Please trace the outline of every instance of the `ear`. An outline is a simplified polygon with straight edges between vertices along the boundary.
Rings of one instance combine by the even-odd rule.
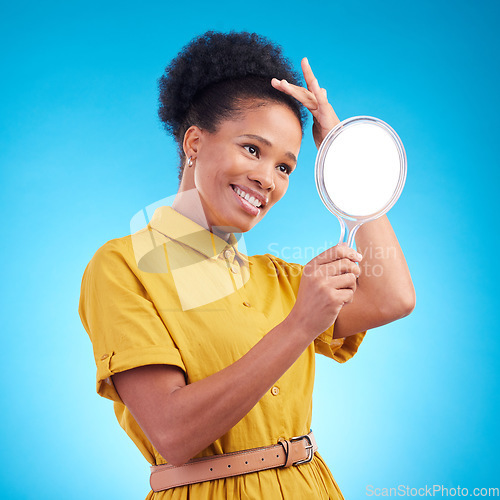
[[[200,143],[200,139],[202,135],[202,130],[198,127],[194,125],[189,127],[184,136],[183,145],[183,149],[185,154],[187,158],[192,157],[196,157],[198,153]]]

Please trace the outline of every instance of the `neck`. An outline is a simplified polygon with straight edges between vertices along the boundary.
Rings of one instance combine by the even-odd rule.
[[[216,227],[210,225],[205,214],[200,196],[196,188],[183,189],[182,183],[172,205],[172,208],[184,216],[190,219],[219,237],[227,241],[231,233],[225,232]]]

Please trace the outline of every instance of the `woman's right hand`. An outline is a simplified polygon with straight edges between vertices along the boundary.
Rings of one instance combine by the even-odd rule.
[[[348,247],[346,243],[342,243],[328,249],[314,258],[304,266],[296,302],[287,318],[291,322],[302,331],[311,336],[311,341],[331,326],[335,321],[340,311],[344,305],[352,302],[361,268],[355,262],[361,262],[362,256],[352,248]]]

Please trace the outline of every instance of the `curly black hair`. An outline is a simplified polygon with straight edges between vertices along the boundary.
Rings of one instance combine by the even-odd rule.
[[[160,93],[159,98],[160,104],[158,114],[167,132],[173,135],[178,145],[181,162],[179,172],[179,180],[181,179],[184,161],[183,141],[186,130],[193,124],[214,133],[222,119],[234,118],[241,112],[246,100],[272,101],[285,104],[296,114],[303,132],[306,116],[305,109],[297,100],[275,89],[271,84],[271,78],[284,79],[295,85],[302,85],[301,78],[289,61],[283,56],[281,48],[269,40],[255,33],[239,32],[223,33],[210,31],[193,39],[172,61],[158,81]]]

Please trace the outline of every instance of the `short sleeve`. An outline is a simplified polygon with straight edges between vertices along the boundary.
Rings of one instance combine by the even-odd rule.
[[[314,342],[315,352],[328,357],[340,363],[343,363],[350,359],[356,354],[361,343],[367,331],[362,332],[343,338],[333,338],[333,334],[335,323],[331,327],[317,337]],[[300,264],[287,262],[270,254],[265,254],[272,260],[278,275],[283,277],[288,281],[294,292],[296,299],[304,266]]]
[[[367,332],[367,331],[362,332],[343,338],[333,338],[334,324],[331,327],[315,339],[315,351],[328,357],[340,363],[343,363],[352,358],[357,352],[358,348]]]
[[[80,318],[91,340],[97,369],[96,388],[98,394],[113,401],[122,402],[112,383],[111,375],[133,368],[153,364],[168,364],[177,366],[186,371],[181,355],[139,278],[140,271],[134,265],[135,260],[127,257],[127,242],[117,239],[107,243],[100,248],[86,267],[82,280],[79,307]]]

